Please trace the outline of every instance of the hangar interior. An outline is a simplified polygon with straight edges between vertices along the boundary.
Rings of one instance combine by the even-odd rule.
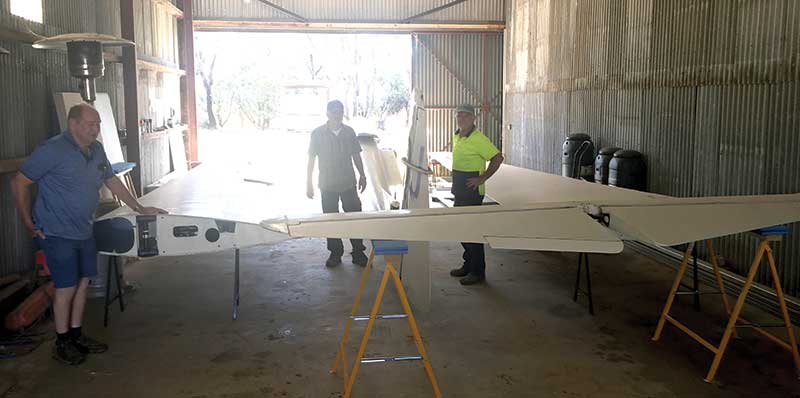
[[[505,170],[531,170],[567,178],[594,179],[596,163],[636,166],[636,188],[656,197],[699,198],[800,193],[800,2],[793,0],[388,0],[0,0],[0,308],[6,318],[0,342],[0,391],[4,397],[47,397],[71,393],[89,397],[339,397],[346,396],[573,397],[800,397],[800,364],[795,337],[800,316],[800,231],[795,221],[775,230],[729,233],[692,245],[662,246],[626,238],[621,254],[582,254],[580,250],[513,250],[486,242],[486,282],[464,287],[447,273],[462,262],[462,246],[446,234],[426,245],[424,260],[409,254],[398,264],[416,324],[386,318],[353,324],[346,358],[383,358],[347,368],[359,370],[352,385],[329,372],[360,285],[363,268],[350,262],[349,253],[338,267],[326,267],[325,234],[215,252],[186,250],[175,256],[157,255],[120,257],[98,254],[98,275],[91,283],[83,329],[111,347],[74,367],[51,360],[55,335],[43,254],[20,219],[11,186],[22,165],[43,142],[66,130],[66,112],[96,91],[94,106],[103,118],[101,140],[116,174],[134,196],[153,206],[180,193],[190,202],[201,202],[203,193],[225,196],[226,185],[187,186],[209,174],[212,153],[250,165],[262,161],[272,180],[243,175],[255,187],[220,211],[277,215],[322,213],[318,198],[306,199],[304,181],[309,133],[291,128],[324,117],[323,109],[268,119],[260,131],[242,100],[255,85],[222,85],[224,70],[218,69],[216,99],[211,99],[209,72],[217,65],[251,62],[248,72],[266,78],[270,96],[306,93],[294,100],[301,107],[340,98],[346,105],[345,124],[361,122],[355,133],[384,134],[380,143],[400,142],[393,159],[404,174],[409,132],[420,131],[428,155],[450,150],[461,104],[475,107],[475,126],[503,153]],[[364,74],[346,74],[361,64],[367,70],[397,66],[403,105],[392,111],[373,106]],[[46,47],[47,42],[102,41],[103,70],[88,84],[66,49]],[[375,255],[374,269],[366,278],[361,313],[369,309],[391,256]],[[432,198],[450,195],[436,186],[453,182],[447,164],[425,162],[433,174],[427,185]],[[280,65],[290,73],[292,52],[310,63],[311,79],[276,78]],[[234,95],[241,109],[227,128],[208,125]],[[527,186],[522,179],[496,195],[556,192],[556,185]],[[380,313],[404,313],[403,301],[389,282]],[[124,211],[119,197],[103,189],[97,216]],[[758,213],[720,212],[709,207],[719,225],[758,218]],[[800,221],[796,197],[775,219]],[[764,244],[777,267],[752,268]],[[314,51],[332,53],[330,65],[314,68]],[[691,220],[652,218],[677,231]],[[729,322],[734,303],[749,323]],[[229,50],[209,63],[208,47]],[[349,43],[337,60],[336,40]],[[370,337],[365,352],[360,342],[366,328]],[[425,125],[410,123],[422,110]],[[450,212],[447,200],[430,204]],[[393,89],[386,76],[373,80]],[[393,43],[408,40],[408,53]],[[386,107],[390,94],[376,91]],[[414,360],[422,341],[422,363]],[[575,202],[590,203],[596,198],[578,197]],[[343,78],[332,75],[338,62]],[[121,38],[136,45],[114,45]],[[299,45],[316,42],[316,51]]]

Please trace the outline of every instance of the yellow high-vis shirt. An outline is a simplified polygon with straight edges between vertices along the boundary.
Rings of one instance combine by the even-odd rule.
[[[457,132],[453,138],[453,159],[452,170],[466,172],[479,172],[481,176],[486,171],[486,162],[501,152],[495,146],[481,131],[476,128],[467,137],[461,137]],[[485,186],[481,185],[479,188],[480,195],[485,195]]]

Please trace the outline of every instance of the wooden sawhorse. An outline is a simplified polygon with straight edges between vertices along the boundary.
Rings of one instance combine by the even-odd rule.
[[[735,332],[737,326],[750,328],[791,352],[794,362],[796,371],[800,372],[800,357],[794,332],[788,312],[780,279],[769,242],[781,241],[781,235],[771,235],[757,234],[760,242],[755,258],[750,267],[747,278],[735,305],[731,311],[725,292],[723,280],[718,266],[717,257],[710,240],[706,241],[713,270],[725,310],[729,317],[722,339],[719,346],[714,345],[671,316],[670,311],[679,288],[694,248],[694,243],[690,243],[683,256],[682,261],[658,323],[652,341],[659,341],[666,321],[672,324],[715,354],[712,364],[704,380],[709,383],[713,381],[731,337]],[[788,343],[768,332],[760,326],[743,319],[740,315],[765,253],[767,258],[778,301],[783,319],[783,324],[779,327],[785,327],[789,339]]]
[[[341,364],[343,372],[344,391],[343,398],[350,398],[360,363],[379,363],[421,360],[436,398],[440,398],[441,394],[438,385],[403,286],[398,273],[394,266],[402,261],[402,255],[408,252],[407,242],[372,240],[373,249],[366,266],[362,274],[358,290],[341,340],[337,349],[336,357],[330,371],[334,375]],[[376,320],[402,319],[407,319],[415,343],[419,352],[419,356],[410,356],[367,358],[363,357],[372,329]],[[383,255],[386,262],[386,267],[375,299],[369,316],[356,316],[364,289],[376,255]],[[368,321],[367,325],[354,361],[350,371],[347,367],[346,346],[353,321]],[[390,277],[394,282],[404,313],[395,315],[382,315],[378,314],[387,283]]]

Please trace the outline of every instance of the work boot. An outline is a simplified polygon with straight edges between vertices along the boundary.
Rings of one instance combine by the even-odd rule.
[[[53,348],[52,358],[64,364],[71,365],[78,365],[84,362],[87,356],[78,349],[72,340],[57,340]]]
[[[363,267],[367,265],[368,261],[368,257],[362,252],[353,252],[352,255],[352,260],[353,264]]]
[[[78,337],[73,339],[72,341],[75,347],[83,354],[98,354],[107,351],[108,345],[95,340],[85,335],[82,334]]]
[[[338,256],[331,254],[327,260],[325,264],[326,267],[333,267],[337,266],[341,264],[341,256]]]
[[[472,285],[484,282],[485,280],[485,276],[484,276],[471,273],[465,277],[461,279],[460,280],[460,284],[463,285]]]
[[[461,268],[453,269],[450,272],[450,276],[457,277],[463,277],[467,276],[470,272],[465,268],[467,267],[462,266]]]

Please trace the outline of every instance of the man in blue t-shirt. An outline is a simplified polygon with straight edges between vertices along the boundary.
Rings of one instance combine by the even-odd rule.
[[[101,122],[99,114],[93,107],[83,104],[71,108],[68,115],[68,130],[50,139],[35,149],[13,180],[11,186],[18,212],[26,228],[43,249],[56,290],[53,306],[57,339],[52,356],[63,363],[74,365],[82,363],[88,353],[101,353],[107,350],[108,346],[82,334],[81,327],[89,278],[97,274],[97,252],[93,235],[93,221],[99,198],[99,190],[104,183],[118,197],[135,211],[145,214],[167,213],[161,209],[142,206],[114,174],[102,146],[97,140]],[[29,187],[37,184],[38,192],[31,214]]]

